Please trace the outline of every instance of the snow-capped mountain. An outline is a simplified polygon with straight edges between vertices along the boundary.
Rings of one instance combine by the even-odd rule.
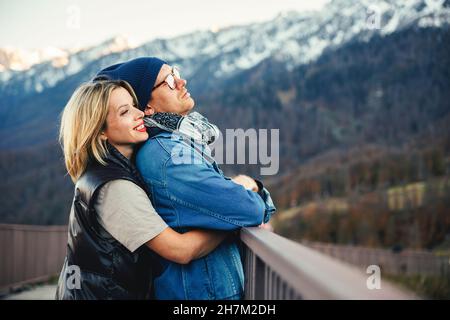
[[[69,62],[69,56],[73,55],[81,51],[90,51],[93,59],[111,53],[125,50],[136,47],[126,36],[120,35],[108,40],[97,46],[85,48],[76,48],[66,49],[54,47],[47,47],[39,49],[19,49],[9,46],[0,48],[0,73],[2,72],[6,73],[9,71],[25,71],[38,64],[50,61],[54,67],[61,67],[65,65]]]
[[[28,69],[34,65],[50,60],[55,61],[55,66],[58,66],[57,61],[67,59],[67,56],[71,53],[66,50],[61,49],[54,47],[47,47],[42,49],[30,50],[20,49],[16,49],[12,47],[5,47],[0,49],[0,72],[5,72],[9,70],[16,71],[23,71]]]
[[[9,87],[13,86],[17,83],[22,83],[22,89],[26,92],[40,92],[46,88],[52,87],[59,81],[65,77],[76,73],[83,69],[85,65],[101,57],[115,53],[125,51],[134,47],[126,37],[120,35],[106,41],[96,46],[85,49],[79,49],[67,50],[55,48],[49,48],[35,51],[15,50],[11,48],[4,49],[0,49],[0,87]],[[37,64],[36,61],[43,61]]]
[[[375,34],[386,35],[410,27],[446,26],[450,21],[450,2],[445,0],[397,0],[393,1],[353,0],[334,0],[320,11],[303,13],[291,12],[280,14],[271,21],[227,28],[216,32],[210,31],[200,31],[168,39],[157,39],[135,48],[130,48],[123,39],[114,39],[95,47],[65,56],[58,65],[51,61],[44,62],[22,72],[0,72],[0,94],[9,96],[21,93],[34,93],[52,87],[60,81],[79,72],[94,63],[93,70],[118,62],[145,55],[155,55],[182,66],[184,75],[188,77],[194,75],[199,67],[207,65],[215,77],[226,78],[253,67],[262,61],[270,57],[282,62],[289,68],[313,61],[319,57],[324,50],[337,48],[353,40],[367,41]]]
[[[375,181],[385,181],[392,171],[392,184],[404,183],[405,170],[392,170],[394,162],[399,162],[419,179],[427,176],[420,163],[429,163],[437,173],[446,169],[434,164],[435,160],[448,158],[450,111],[449,45],[450,41],[449,15],[450,0],[410,0],[390,2],[378,0],[335,0],[320,12],[303,13],[289,12],[281,14],[270,21],[218,30],[197,32],[168,39],[157,39],[130,49],[125,40],[110,41],[89,49],[72,52],[58,65],[48,61],[33,66],[27,70],[10,72],[8,80],[0,83],[0,175],[4,183],[0,189],[3,198],[0,215],[6,223],[66,223],[73,186],[63,167],[61,149],[57,142],[61,111],[78,85],[93,76],[100,68],[143,55],[156,55],[182,67],[182,72],[189,81],[188,86],[196,102],[196,108],[224,132],[228,128],[279,129],[279,174],[272,178],[275,193],[285,202],[298,197],[297,189],[309,192],[311,184],[297,179],[299,172],[306,172],[299,165],[309,162],[314,164],[313,172],[332,163],[323,176],[312,177],[315,186],[319,186],[325,196],[331,196],[329,183],[340,185],[344,178],[333,169],[345,164],[350,178],[364,186],[356,192],[368,192]],[[221,167],[228,176],[240,173],[259,176],[259,165],[228,165]],[[355,150],[357,162],[348,150]],[[0,77],[9,72],[0,72]]]

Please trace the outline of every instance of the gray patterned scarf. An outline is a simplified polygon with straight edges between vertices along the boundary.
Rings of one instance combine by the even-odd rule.
[[[183,116],[173,113],[156,113],[151,116],[144,117],[144,123],[147,128],[158,128],[165,131],[171,132],[175,132],[190,140],[191,139],[200,144],[204,145],[208,145],[214,142],[219,137],[220,131],[216,126],[208,121],[208,119],[197,112],[193,112],[185,116]]]

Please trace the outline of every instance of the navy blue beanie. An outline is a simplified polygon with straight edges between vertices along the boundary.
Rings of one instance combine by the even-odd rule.
[[[155,57],[141,57],[126,62],[113,65],[101,70],[94,78],[93,81],[108,80],[123,80],[129,83],[133,89],[138,99],[139,107],[143,112],[151,97],[152,89],[154,87],[156,79],[163,64],[168,64],[164,61]]]

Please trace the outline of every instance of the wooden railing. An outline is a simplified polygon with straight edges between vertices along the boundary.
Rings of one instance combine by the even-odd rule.
[[[326,254],[341,260],[357,266],[363,267],[374,264],[378,265],[385,274],[396,275],[412,275],[433,276],[450,277],[450,257],[448,255],[438,255],[432,252],[423,250],[411,250],[409,249],[398,251],[384,249],[360,247],[351,245],[337,245],[325,243],[307,242],[301,242],[306,246],[312,249]]]
[[[361,270],[268,231],[258,228],[242,228],[241,237],[245,252],[244,256],[245,264],[245,299],[412,299],[417,298],[412,294],[399,289],[385,281],[381,281],[381,289],[368,289],[367,280],[370,275],[366,274]],[[67,226],[42,226],[10,225],[0,224],[0,291],[25,284],[48,279],[60,272],[66,251],[67,239]]]
[[[60,272],[66,252],[67,240],[67,226],[45,226],[23,225],[0,224],[0,293],[5,292],[12,288],[21,286],[28,283],[33,283],[41,281],[45,281],[56,275]]]
[[[241,239],[244,243],[245,297],[250,300],[257,299],[417,299],[416,296],[383,280],[381,274],[380,289],[370,288],[367,283],[371,274],[367,274],[362,270],[280,236],[276,234],[260,228],[244,228],[241,232]]]

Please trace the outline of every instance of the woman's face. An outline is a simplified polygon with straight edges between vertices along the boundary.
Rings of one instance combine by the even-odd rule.
[[[144,113],[137,108],[134,104],[133,98],[125,88],[120,87],[111,92],[109,103],[109,109],[106,121],[106,128],[103,133],[102,137],[105,138],[125,156],[130,159],[135,144],[142,142],[148,139],[148,134],[144,125],[143,118]]]

